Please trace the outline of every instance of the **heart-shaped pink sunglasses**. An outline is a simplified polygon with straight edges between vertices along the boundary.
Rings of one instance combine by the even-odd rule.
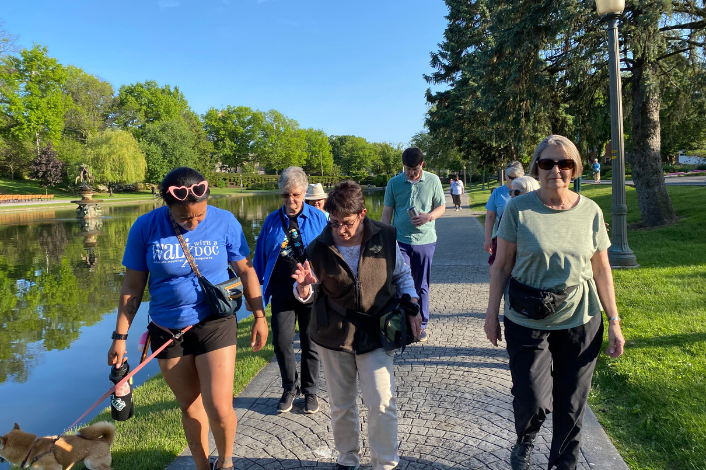
[[[169,186],[167,190],[174,198],[180,201],[184,201],[188,196],[190,191],[196,198],[200,198],[205,194],[208,189],[208,182],[205,180],[199,183],[188,186]]]

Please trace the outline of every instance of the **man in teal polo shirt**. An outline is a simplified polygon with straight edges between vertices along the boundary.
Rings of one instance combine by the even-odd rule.
[[[406,263],[410,267],[418,295],[422,319],[422,331],[419,337],[419,341],[427,341],[426,327],[429,320],[429,304],[428,295],[430,271],[437,238],[435,228],[435,220],[445,213],[445,197],[439,177],[423,170],[423,153],[419,148],[413,147],[405,150],[402,156],[404,172],[390,179],[386,188],[383,211],[381,221],[388,224],[392,223],[397,228],[397,241]],[[409,208],[415,208],[418,215],[411,217]]]

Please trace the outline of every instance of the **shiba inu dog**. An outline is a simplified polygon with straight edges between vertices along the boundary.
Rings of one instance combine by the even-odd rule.
[[[15,423],[14,428],[4,436],[0,436],[0,461],[6,460],[15,465],[27,468],[50,470],[68,470],[81,460],[89,470],[111,470],[111,459],[110,448],[115,436],[115,426],[108,422],[99,422],[90,426],[81,429],[74,435],[65,435],[56,440],[56,436],[50,437],[38,437],[34,434],[28,433],[21,430],[19,425]]]

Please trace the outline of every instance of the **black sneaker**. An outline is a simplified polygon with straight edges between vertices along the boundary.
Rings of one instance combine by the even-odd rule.
[[[316,394],[305,394],[305,403],[304,412],[308,414],[313,414],[319,412],[319,405],[318,400]]]
[[[299,390],[298,388],[293,391],[284,391],[284,392],[278,404],[278,413],[284,413],[289,412],[292,408],[293,402],[300,394]]]
[[[512,470],[529,470],[530,467],[531,455],[534,445],[533,446],[534,436],[525,436],[515,444],[512,448],[510,457],[511,467]]]

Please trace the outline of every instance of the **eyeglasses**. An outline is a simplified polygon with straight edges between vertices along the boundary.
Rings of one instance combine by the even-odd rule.
[[[188,186],[169,186],[167,190],[174,198],[180,201],[184,201],[188,196],[190,191],[196,198],[200,198],[204,196],[208,189],[208,182],[205,180],[202,182]]]
[[[296,199],[300,197],[302,193],[281,193],[281,197],[284,199],[289,199],[290,197]]]
[[[506,174],[506,179],[510,180],[511,181],[516,179],[518,177],[514,176],[510,176]]]
[[[328,224],[333,230],[337,230],[342,226],[347,228],[351,228],[352,227],[358,222],[359,218],[357,215],[356,218],[353,220],[349,222],[337,223],[339,222],[329,222]]]
[[[570,159],[566,159],[557,161],[550,159],[542,159],[537,161],[537,165],[540,169],[545,170],[552,170],[556,164],[560,170],[573,170],[575,167],[575,162]]]
[[[512,197],[518,196],[524,193],[520,190],[511,190],[510,193]]]

